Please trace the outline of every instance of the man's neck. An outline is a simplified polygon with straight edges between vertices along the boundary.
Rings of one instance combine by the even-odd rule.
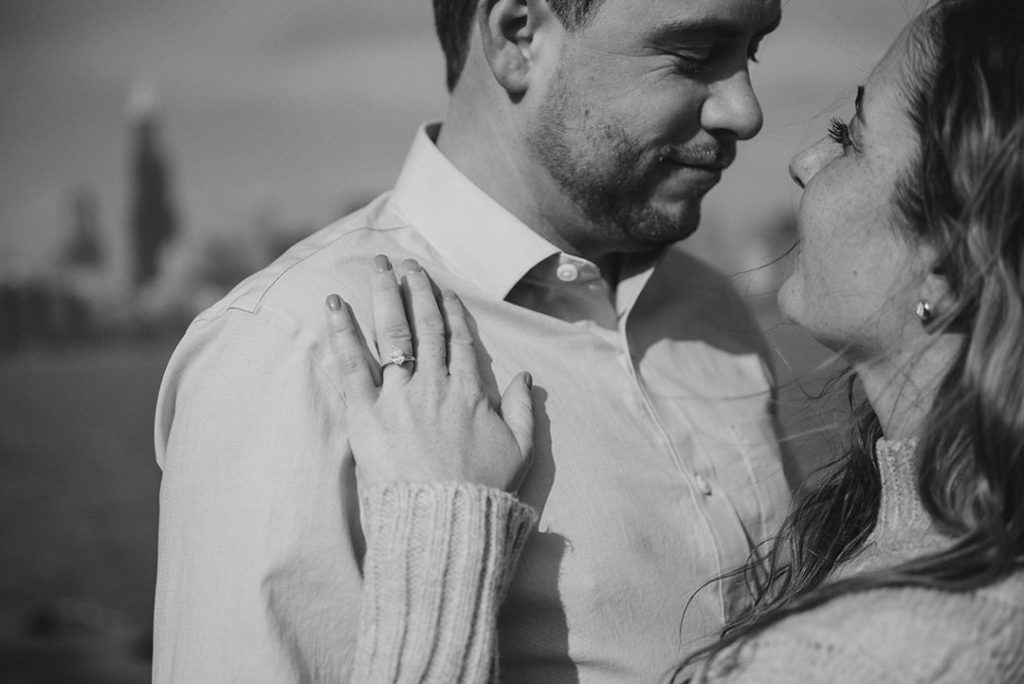
[[[436,141],[437,148],[468,179],[532,230],[563,252],[592,261],[605,271],[605,264],[615,262],[616,256],[612,253],[579,245],[570,236],[592,235],[593,231],[570,199],[566,197],[550,174],[533,159],[514,123],[465,111],[453,101]]]

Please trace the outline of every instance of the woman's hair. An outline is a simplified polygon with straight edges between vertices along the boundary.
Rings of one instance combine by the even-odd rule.
[[[777,621],[851,592],[890,586],[923,586],[950,591],[970,590],[995,582],[1024,564],[1024,3],[1019,0],[939,0],[916,20],[910,32],[902,70],[902,92],[919,144],[894,193],[897,221],[910,238],[932,245],[940,257],[935,270],[949,281],[952,296],[939,304],[933,330],[955,332],[964,339],[930,406],[917,447],[917,487],[924,506],[937,524],[957,538],[946,551],[915,558],[898,566],[825,584],[834,568],[857,553],[876,524],[882,488],[874,445],[882,435],[878,419],[865,402],[857,411],[853,440],[821,486],[798,494],[794,507],[766,555],[755,553],[741,570],[753,595],[752,607],[726,628],[719,643],[692,656],[678,670],[697,659],[710,658],[718,670],[735,664],[736,646]]]

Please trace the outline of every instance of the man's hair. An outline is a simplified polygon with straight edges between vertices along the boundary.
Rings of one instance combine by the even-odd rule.
[[[453,90],[465,65],[469,46],[469,40],[474,20],[481,2],[491,4],[494,0],[433,0],[435,27],[445,56],[446,66],[446,81],[449,91]],[[575,30],[584,26],[604,0],[546,0],[552,11],[568,30]]]

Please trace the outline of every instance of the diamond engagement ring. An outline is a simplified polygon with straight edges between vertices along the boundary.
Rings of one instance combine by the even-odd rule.
[[[415,362],[415,356],[411,354],[406,354],[403,350],[396,346],[392,346],[388,360],[381,367],[382,370],[390,365],[394,365],[400,367],[407,363]]]

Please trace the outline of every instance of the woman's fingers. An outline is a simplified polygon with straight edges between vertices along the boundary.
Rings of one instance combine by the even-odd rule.
[[[501,415],[511,431],[523,457],[523,466],[521,474],[525,474],[532,459],[532,450],[534,427],[534,419],[532,395],[532,378],[529,373],[524,372],[517,375],[510,383],[501,398]]]
[[[376,387],[363,340],[357,325],[346,303],[336,294],[331,294],[326,300],[328,323],[329,344],[336,358],[346,401],[353,403],[370,401],[376,394]]]
[[[447,348],[445,334],[445,323],[438,306],[433,287],[428,275],[414,259],[406,259],[400,269],[405,274],[403,279],[407,308],[410,314],[415,345],[416,363],[416,374],[447,375],[446,362]]]
[[[527,471],[531,460],[534,423],[530,375],[521,373],[510,384],[501,399],[500,408],[489,404],[479,372],[475,346],[467,312],[456,295],[446,291],[443,309],[439,309],[430,280],[415,261],[402,265],[404,280],[400,289],[387,258],[379,257],[371,291],[377,342],[386,366],[383,386],[375,376],[378,366],[371,358],[349,307],[335,294],[327,299],[330,342],[345,396],[349,441],[363,482],[397,479],[438,480],[464,480],[515,490]],[[415,354],[420,358],[415,367],[389,358],[392,347],[399,356]],[[445,343],[445,315],[448,321],[450,348]],[[447,355],[449,372],[444,372]]]
[[[372,301],[374,324],[374,331],[382,369],[387,370],[394,368],[402,369],[408,375],[413,369],[413,360],[415,353],[411,329],[408,323],[399,286],[395,279],[390,259],[383,255],[377,255],[374,260],[376,269],[372,279]]]
[[[470,328],[467,313],[461,301],[455,293],[446,289],[443,294],[444,312],[449,332],[448,359],[449,374],[456,377],[467,383],[481,384],[475,348],[475,340]]]

